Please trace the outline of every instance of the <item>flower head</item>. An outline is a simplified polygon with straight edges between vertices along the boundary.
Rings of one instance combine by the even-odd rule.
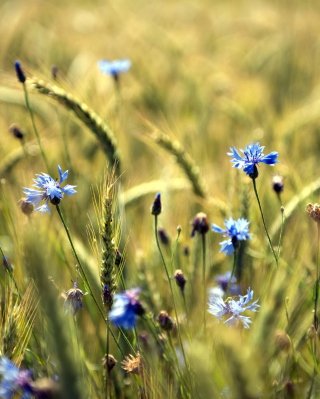
[[[62,182],[67,179],[68,175],[68,171],[62,173],[61,167],[58,164],[58,169],[60,177],[59,181],[54,179],[46,173],[42,173],[42,175],[35,175],[39,178],[33,179],[35,183],[33,186],[41,189],[41,191],[24,187],[24,192],[27,196],[24,201],[35,205],[36,208],[34,212],[40,211],[43,216],[47,211],[50,215],[51,213],[48,203],[50,199],[51,204],[57,205],[59,204],[64,195],[64,193],[70,196],[77,192],[73,189],[77,186],[67,185],[62,188],[61,185]],[[39,206],[40,202],[44,200],[46,202],[41,206]]]
[[[24,83],[26,80],[26,76],[24,72],[21,67],[21,65],[19,61],[15,61],[14,65],[15,67],[16,72],[18,80],[22,83]]]
[[[230,271],[226,272],[226,273],[218,275],[215,279],[215,280],[223,291],[224,293],[228,291],[228,293],[232,295],[236,295],[240,294],[241,290],[241,289],[240,285],[234,284],[237,280],[238,279],[234,276],[233,275],[231,280],[231,273]]]
[[[159,193],[158,192],[151,207],[150,211],[152,215],[157,216],[161,213],[162,209],[161,198],[161,194]]]
[[[125,357],[125,360],[122,361],[122,368],[128,373],[139,375],[142,373],[143,366],[141,357],[139,352],[137,352],[136,357],[130,354],[130,355]]]
[[[141,291],[141,288],[133,288],[114,296],[116,300],[109,314],[109,319],[118,327],[122,327],[127,329],[131,329],[135,326],[137,319],[137,315],[141,315],[145,312],[140,302],[137,298]]]
[[[21,370],[10,361],[7,357],[3,356],[0,360],[0,373],[2,376],[0,387],[0,398],[7,399],[11,399],[14,394],[18,393],[22,399],[27,399],[31,398],[30,394],[32,393],[31,382],[31,371],[27,370]]]
[[[119,73],[125,72],[129,70],[131,66],[131,61],[128,59],[121,59],[119,60],[110,61],[108,60],[102,60],[98,61],[98,66],[101,72],[103,73],[112,75],[115,78],[117,78]]]
[[[315,222],[320,223],[320,206],[319,204],[315,204],[309,203],[306,208],[306,211]]]
[[[248,287],[247,294],[243,296],[239,295],[239,300],[229,299],[225,302],[223,300],[220,296],[216,295],[211,295],[209,298],[209,307],[208,312],[212,314],[217,318],[219,323],[221,321],[222,317],[226,316],[230,317],[224,322],[229,328],[235,324],[240,321],[243,323],[244,328],[250,328],[248,323],[252,323],[249,317],[240,315],[246,310],[250,310],[256,312],[258,307],[261,307],[257,303],[259,299],[249,305],[248,304],[253,298],[254,291],[249,289]]]
[[[279,195],[283,190],[284,189],[284,185],[283,180],[284,182],[284,177],[278,174],[274,174],[272,178],[272,186],[275,193]]]
[[[251,144],[247,145],[245,150],[239,150],[244,154],[244,158],[240,155],[235,147],[230,148],[231,152],[226,154],[233,158],[230,162],[234,163],[233,167],[243,170],[248,175],[256,175],[252,177],[257,177],[257,171],[256,164],[259,164],[261,162],[268,164],[272,166],[277,163],[280,163],[277,160],[278,152],[273,152],[265,156],[262,152],[265,146],[260,147],[260,143],[259,142],[255,144],[252,141]]]
[[[77,288],[77,282],[73,282],[73,288],[64,293],[66,294],[66,298],[64,303],[65,313],[69,312],[74,316],[80,308],[84,309],[81,296],[87,295],[89,293],[87,292],[85,293],[81,290]]]
[[[198,212],[192,221],[191,223],[193,227],[191,234],[191,237],[194,237],[197,231],[198,235],[199,234],[204,236],[209,230],[209,222],[206,214],[202,212]]]
[[[214,232],[221,233],[226,237],[229,237],[229,239],[220,243],[221,247],[220,252],[225,252],[226,255],[231,255],[239,245],[239,241],[242,240],[251,239],[251,235],[249,232],[248,226],[250,222],[243,218],[238,219],[237,221],[230,217],[229,219],[225,219],[225,223],[224,224],[226,228],[225,230],[216,225],[217,224],[212,223],[212,229]]]

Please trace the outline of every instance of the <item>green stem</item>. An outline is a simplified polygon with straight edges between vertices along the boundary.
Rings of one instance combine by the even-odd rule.
[[[123,355],[123,352],[116,338],[113,333],[108,324],[108,322],[101,309],[95,297],[82,265],[74,247],[69,231],[62,214],[59,205],[55,205],[63,225],[67,234],[67,236],[77,263],[80,270],[80,275],[84,283],[86,288],[93,299],[104,321],[108,327],[113,338],[121,354]]]
[[[277,256],[278,261],[280,257],[280,253],[282,242],[283,236],[284,222],[285,218],[284,217],[284,209],[281,205],[281,210],[282,218],[280,234],[279,239],[278,249]]]
[[[29,101],[27,88],[25,83],[23,83],[23,87],[24,91],[26,105],[30,116],[33,128],[34,131],[37,139],[41,154],[43,158],[48,172],[49,172],[49,166],[47,158],[44,152],[39,134],[35,123],[33,111],[30,105]]]
[[[236,265],[236,250],[235,248],[234,255],[233,265],[232,272],[230,278],[230,279],[227,286],[226,297],[228,297],[229,291],[232,281],[233,276],[234,276]]]
[[[202,279],[203,299],[204,302],[203,307],[203,316],[204,330],[204,334],[206,337],[206,245],[205,234],[201,234],[202,240]]]
[[[162,261],[167,277],[169,284],[170,289],[176,318],[176,320],[178,335],[179,342],[184,360],[188,374],[190,383],[190,387],[191,385],[191,381],[190,374],[189,365],[187,361],[182,341],[181,334],[176,304],[172,286],[172,284],[164,258],[159,242],[157,231],[158,220],[158,216],[154,214],[155,220],[155,236],[157,245]]]
[[[178,242],[181,232],[181,227],[179,226],[177,230],[177,236],[174,245],[171,258],[170,265],[170,269],[172,276],[174,272],[173,264],[174,260],[174,259],[177,249]]]
[[[272,245],[271,241],[266,225],[263,212],[262,209],[259,197],[256,186],[256,182],[254,181],[257,179],[252,179],[253,183],[254,190],[258,203],[262,219],[264,227],[269,243],[271,249],[276,262],[276,268],[278,268],[278,260]]]

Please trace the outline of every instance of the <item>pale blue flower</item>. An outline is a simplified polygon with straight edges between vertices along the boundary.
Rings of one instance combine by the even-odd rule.
[[[255,165],[261,162],[268,164],[272,166],[277,163],[280,163],[277,160],[278,152],[273,152],[265,156],[262,152],[265,146],[261,147],[259,142],[255,144],[252,141],[251,144],[246,146],[246,150],[239,150],[244,154],[244,158],[240,155],[235,147],[230,148],[231,152],[226,154],[233,158],[230,162],[234,163],[233,167],[235,167],[239,169],[243,169],[247,175],[253,174],[255,171]]]
[[[33,204],[36,208],[34,212],[40,211],[42,215],[47,212],[51,214],[50,208],[48,203],[49,201],[55,205],[59,204],[64,195],[64,193],[70,196],[77,192],[73,189],[77,186],[69,185],[64,186],[66,187],[61,187],[62,182],[67,179],[68,175],[68,171],[62,173],[61,167],[58,164],[58,169],[60,177],[59,181],[54,179],[46,173],[42,173],[42,175],[36,175],[38,179],[33,179],[35,183],[33,186],[38,188],[42,191],[24,187],[24,193],[28,196],[25,198],[25,202],[29,202]],[[41,201],[46,201],[43,205],[39,206]]]
[[[3,356],[0,360],[0,374],[2,375],[0,387],[0,398],[5,399],[11,399],[16,394],[20,394],[22,399],[30,399],[32,390],[30,383],[31,383],[31,371],[27,370],[21,370],[10,361],[7,357]]]
[[[115,77],[117,77],[119,73],[125,72],[129,70],[131,66],[131,61],[128,59],[121,59],[119,60],[110,61],[108,60],[102,60],[98,61],[98,66],[101,72],[107,74],[109,74]]]
[[[248,227],[250,223],[245,218],[241,218],[236,221],[231,217],[225,220],[224,226],[225,224],[226,229],[223,229],[216,225],[217,224],[212,223],[212,231],[223,234],[225,237],[229,237],[229,239],[220,243],[221,247],[220,252],[225,252],[226,255],[230,255],[234,252],[238,245],[238,241],[249,239],[251,239],[251,235]]]
[[[126,329],[133,329],[136,324],[137,319],[137,315],[141,315],[145,312],[140,302],[137,298],[141,291],[141,288],[133,288],[114,296],[116,300],[109,314],[109,319],[114,325],[118,327],[122,327]]]
[[[224,316],[230,317],[223,323],[230,327],[234,325],[240,321],[246,329],[250,328],[249,323],[253,323],[251,322],[250,317],[242,316],[242,313],[247,310],[258,312],[257,308],[261,305],[257,305],[258,299],[256,301],[249,305],[248,304],[253,298],[254,291],[249,289],[248,287],[247,294],[243,296],[239,295],[239,300],[229,299],[225,302],[220,296],[216,295],[211,295],[209,298],[209,307],[208,312],[212,314],[218,319],[219,323]]]

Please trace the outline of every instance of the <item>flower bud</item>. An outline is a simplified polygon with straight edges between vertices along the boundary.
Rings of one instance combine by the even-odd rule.
[[[24,138],[24,134],[20,127],[16,124],[14,122],[9,128],[9,132],[16,138],[20,140],[22,140]]]
[[[16,61],[14,64],[16,72],[18,79],[21,83],[24,83],[26,81],[26,77],[22,69],[19,61]]]
[[[166,311],[161,311],[159,314],[157,319],[159,323],[160,327],[166,331],[170,331],[173,329],[174,325],[174,323],[172,319],[171,319]]]
[[[158,193],[155,198],[153,203],[151,207],[151,214],[155,216],[158,216],[161,212],[162,208],[161,201],[161,195],[162,194]]]
[[[288,336],[285,332],[286,331],[280,331],[280,330],[276,332],[275,337],[275,342],[279,350],[286,352],[289,351],[291,344],[290,340]]]
[[[158,235],[160,242],[164,245],[169,245],[170,243],[170,238],[166,230],[162,228],[158,229]]]
[[[284,177],[278,174],[279,175],[274,175],[272,178],[272,182],[273,190],[278,194],[280,194],[283,190],[284,186],[283,181],[284,181]]]
[[[194,237],[196,232],[201,235],[205,235],[209,230],[209,224],[206,213],[201,212],[197,214],[191,223],[193,227],[193,229],[191,233],[191,237]]]
[[[177,286],[180,287],[182,295],[184,292],[185,285],[187,280],[186,280],[182,271],[182,270],[179,269],[175,271],[174,277],[176,281]]]
[[[56,80],[57,79],[58,69],[57,65],[52,65],[51,69],[51,73],[54,80]]]
[[[17,204],[19,205],[22,212],[23,213],[28,216],[32,215],[31,214],[34,210],[34,205],[30,202],[26,201],[26,198],[21,198],[18,202]]]
[[[109,373],[115,366],[118,362],[117,361],[114,357],[113,355],[109,354],[107,355],[105,355],[102,359],[102,364],[104,368],[108,370]]]

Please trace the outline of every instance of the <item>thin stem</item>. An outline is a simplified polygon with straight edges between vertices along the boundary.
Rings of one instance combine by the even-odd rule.
[[[262,209],[258,193],[257,191],[255,179],[252,179],[253,183],[254,190],[258,203],[262,219],[264,227],[269,243],[271,249],[276,262],[276,268],[278,268],[278,259],[272,245],[271,241],[266,225],[263,212]]]
[[[284,209],[285,208],[281,207],[281,213],[282,217],[281,228],[280,232],[278,248],[277,258],[279,261],[280,256],[280,252],[282,243],[283,236],[284,222],[285,218],[284,217]]]
[[[236,249],[234,252],[234,256],[232,272],[230,278],[229,282],[228,283],[226,293],[226,297],[228,297],[229,292],[232,281],[232,279],[234,275],[236,267]]]
[[[177,232],[177,236],[174,245],[171,258],[170,265],[170,270],[173,275],[174,272],[173,263],[174,259],[177,249],[178,242],[181,232],[181,227],[178,227]]]
[[[205,234],[201,234],[202,240],[202,279],[203,299],[204,303],[203,308],[203,316],[204,330],[204,334],[206,337],[206,243]]]
[[[163,254],[160,246],[157,232],[158,216],[154,214],[155,220],[155,236],[158,249],[159,250],[162,261],[167,277],[169,284],[170,289],[176,318],[178,334],[178,337],[182,353],[190,381],[191,386],[191,382],[189,366],[187,362],[181,336],[181,332],[179,322],[176,304],[171,281]]]
[[[68,238],[70,244],[77,263],[80,270],[80,275],[83,280],[84,283],[86,288],[93,299],[104,321],[107,325],[114,340],[121,354],[123,355],[123,352],[116,338],[113,333],[108,324],[108,322],[101,309],[95,297],[82,265],[74,247],[69,231],[62,214],[59,205],[55,205],[63,225],[67,234]]]
[[[26,105],[30,116],[33,128],[34,131],[37,139],[41,154],[43,158],[48,172],[49,172],[49,166],[47,158],[44,152],[39,134],[35,123],[33,111],[30,105],[29,101],[27,88],[25,83],[23,83],[23,87],[24,91]]]

